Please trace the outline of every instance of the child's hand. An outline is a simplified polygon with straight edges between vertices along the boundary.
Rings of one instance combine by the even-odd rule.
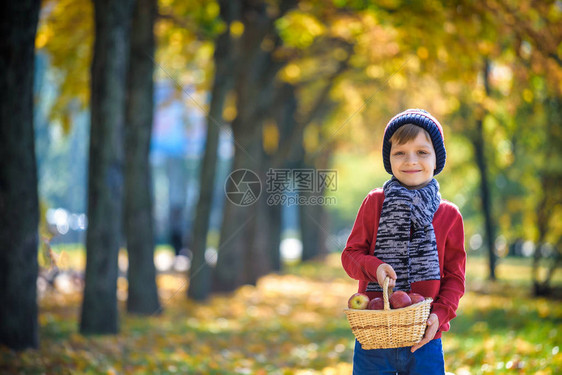
[[[437,315],[433,313],[431,313],[427,321],[427,327],[424,336],[420,342],[411,347],[411,351],[412,353],[433,339],[439,327],[439,319]]]
[[[377,281],[381,287],[382,288],[384,288],[384,281],[386,277],[390,277],[389,284],[389,288],[394,288],[396,282],[397,276],[394,270],[391,265],[384,263],[380,265],[379,265],[376,272]]]

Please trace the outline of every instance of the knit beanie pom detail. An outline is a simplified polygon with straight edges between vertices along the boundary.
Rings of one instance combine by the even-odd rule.
[[[385,128],[382,151],[385,170],[392,175],[390,160],[390,150],[391,148],[390,139],[397,129],[406,124],[413,124],[419,126],[428,132],[432,141],[436,156],[436,167],[434,173],[436,175],[441,172],[444,167],[446,159],[446,152],[444,144],[444,137],[442,127],[438,120],[433,117],[430,113],[422,109],[409,109],[398,114],[391,119]]]

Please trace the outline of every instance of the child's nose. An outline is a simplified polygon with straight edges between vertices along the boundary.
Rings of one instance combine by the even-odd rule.
[[[417,155],[414,153],[408,153],[406,157],[406,161],[409,163],[416,163],[418,160]]]

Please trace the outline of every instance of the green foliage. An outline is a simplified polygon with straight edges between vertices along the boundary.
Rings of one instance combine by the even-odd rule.
[[[373,151],[365,150],[364,154],[360,155],[349,152],[345,154],[337,154],[334,159],[333,166],[337,173],[337,191],[329,193],[336,198],[337,206],[327,206],[333,218],[332,227],[338,229],[348,227],[353,224],[359,208],[363,200],[371,190],[382,186],[385,180],[390,177],[386,172],[382,166],[382,157]]]
[[[465,218],[467,239],[481,230],[479,179],[473,158],[471,140],[476,119],[484,118],[488,166],[498,231],[508,242],[521,238],[538,241],[542,229],[545,241],[558,244],[562,233],[560,186],[561,166],[561,66],[560,3],[555,1],[417,2],[394,0],[374,2],[356,0],[312,1],[303,1],[275,24],[284,43],[274,56],[288,61],[279,78],[298,86],[299,117],[311,112],[318,94],[330,80],[334,81],[320,121],[313,121],[305,133],[306,150],[310,155],[325,147],[334,155],[332,165],[338,172],[337,206],[327,207],[334,216],[333,228],[350,226],[365,194],[388,178],[380,160],[380,145],[384,124],[395,113],[407,107],[425,107],[444,124],[448,154],[447,168],[439,177],[443,197],[458,204]],[[14,363],[14,368],[56,371],[99,372],[166,371],[219,373],[240,371],[293,372],[306,368],[327,373],[336,368],[349,373],[350,335],[340,317],[339,302],[330,297],[322,302],[267,289],[270,282],[290,289],[293,283],[310,292],[327,287],[318,279],[317,270],[331,274],[336,271],[304,266],[296,270],[299,276],[271,276],[255,289],[245,288],[232,298],[218,297],[205,306],[182,302],[172,292],[185,287],[181,277],[160,277],[161,287],[170,294],[165,315],[151,318],[148,324],[140,318],[125,317],[123,335],[113,339],[77,337],[72,320],[77,314],[76,296],[42,301],[42,350],[14,358],[2,351],[3,363]],[[524,372],[556,372],[561,364],[556,342],[560,342],[560,305],[556,302],[529,299],[521,295],[507,298],[471,291],[465,298],[452,332],[447,335],[448,367],[453,370],[467,368],[476,373],[507,371],[509,366],[523,366]],[[84,108],[89,101],[89,71],[93,38],[93,12],[89,1],[44,0],[36,44],[49,57],[59,89],[50,118],[61,123],[66,134],[72,134],[71,108],[77,103]],[[201,92],[207,90],[213,76],[212,58],[215,38],[226,26],[220,19],[218,2],[211,0],[186,1],[162,0],[155,32],[158,39],[156,78],[194,85]],[[70,169],[60,168],[40,189],[52,205],[69,193],[61,183]],[[484,59],[491,61],[490,92],[483,87],[482,68]],[[351,286],[335,275],[338,298]],[[67,148],[51,142],[57,157],[49,162],[65,165],[56,147]],[[345,71],[334,79],[330,75],[349,57]],[[528,270],[523,266],[511,269],[515,275],[527,275]],[[273,322],[262,317],[280,314]],[[242,32],[239,21],[231,30]],[[528,291],[527,279],[518,285]],[[71,266],[75,251],[68,250]],[[273,48],[269,39],[261,48]],[[542,218],[548,223],[539,229]],[[244,346],[249,340],[257,346]]]
[[[36,40],[36,48],[48,55],[58,89],[50,114],[50,119],[61,123],[65,132],[69,133],[73,123],[72,113],[76,108],[85,109],[89,105],[90,91],[90,68],[94,40],[93,9],[91,1],[69,0],[47,0],[42,3],[41,15]],[[171,78],[186,84],[193,84],[202,89],[206,88],[210,79],[211,71],[202,67],[208,66],[212,56],[213,48],[212,41],[225,27],[219,16],[220,8],[215,0],[184,1],[162,0],[159,4],[159,15],[155,29],[157,40],[157,65],[162,68],[156,70],[156,77],[167,80]]]
[[[493,201],[493,210],[499,233],[510,241],[520,238],[535,240],[538,236],[536,208],[541,198],[541,176],[545,173],[559,175],[560,154],[558,126],[561,111],[551,104],[560,98],[561,76],[559,46],[552,43],[560,38],[558,25],[562,12],[555,2],[536,4],[495,0],[484,3],[464,1],[453,4],[434,1],[416,2],[395,0],[378,2],[337,0],[330,2],[311,0],[301,2],[275,23],[283,42],[273,56],[288,63],[279,73],[279,79],[295,84],[298,90],[298,120],[311,113],[322,90],[332,84],[317,121],[313,119],[305,131],[305,149],[311,156],[323,151],[335,155],[333,166],[339,171],[338,206],[329,208],[337,228],[350,225],[361,200],[370,189],[380,185],[385,179],[378,157],[383,127],[392,115],[407,107],[425,107],[443,122],[449,154],[446,169],[439,178],[444,197],[459,205],[467,223],[469,236],[481,231],[479,179],[474,163],[471,142],[475,121],[484,115],[487,157]],[[158,41],[156,78],[195,86],[199,93],[208,90],[213,74],[212,58],[215,38],[226,26],[239,33],[244,32],[243,24],[225,25],[219,17],[219,3],[213,0],[184,1],[160,0],[159,16],[155,31]],[[77,102],[84,106],[89,102],[89,71],[93,33],[91,3],[72,0],[44,1],[36,46],[48,54],[60,87],[51,114],[68,133],[73,120],[70,114],[71,103]],[[482,67],[485,57],[491,61],[490,94],[482,85]],[[547,238],[556,244],[562,231],[555,224]],[[64,187],[44,185],[42,189],[64,194]],[[269,2],[269,12],[278,11],[279,3]],[[274,48],[274,43],[268,39],[262,45],[263,49]],[[332,77],[345,59],[344,71]],[[555,211],[553,219],[562,215]]]
[[[518,371],[524,373],[557,374],[562,368],[562,356],[559,352],[559,343],[562,338],[562,303],[558,300],[550,300],[542,298],[533,299],[528,297],[529,285],[531,281],[529,261],[521,259],[503,259],[498,268],[498,283],[490,283],[486,280],[484,259],[469,257],[468,264],[467,284],[469,291],[461,301],[457,318],[453,322],[452,330],[444,336],[444,347],[449,356],[447,362],[451,363],[450,357],[455,357],[460,361],[456,365],[457,373],[497,374]],[[562,278],[558,277],[555,284],[560,285]]]
[[[299,11],[291,11],[284,17],[278,20],[276,24],[280,35],[287,46],[302,49],[310,47],[316,37],[324,33],[324,26],[316,18],[309,14]]]
[[[203,91],[208,90],[213,74],[212,58],[215,38],[227,27],[219,16],[220,9],[218,3],[213,0],[184,1],[170,0],[159,1],[159,15],[155,28],[157,42],[155,78],[159,80],[173,80],[180,90],[183,85],[194,85],[197,90]]]
[[[77,107],[83,109],[88,106],[90,95],[90,72],[89,67],[91,63],[94,36],[93,13],[92,3],[88,1],[72,0],[48,0],[43,2],[36,39],[36,48],[47,52],[51,64],[55,71],[55,75],[58,86],[58,93],[50,113],[51,120],[58,121],[62,124],[65,133],[69,133],[72,126],[72,110]]]

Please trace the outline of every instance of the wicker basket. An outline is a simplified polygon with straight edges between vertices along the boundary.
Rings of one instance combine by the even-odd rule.
[[[371,310],[345,309],[348,321],[355,336],[360,343],[363,349],[370,349],[393,348],[411,346],[422,340],[426,327],[426,323],[430,313],[431,298],[427,298],[423,301],[407,307],[398,309],[390,309],[389,300],[388,277],[384,283],[383,294],[384,306],[384,310]]]

